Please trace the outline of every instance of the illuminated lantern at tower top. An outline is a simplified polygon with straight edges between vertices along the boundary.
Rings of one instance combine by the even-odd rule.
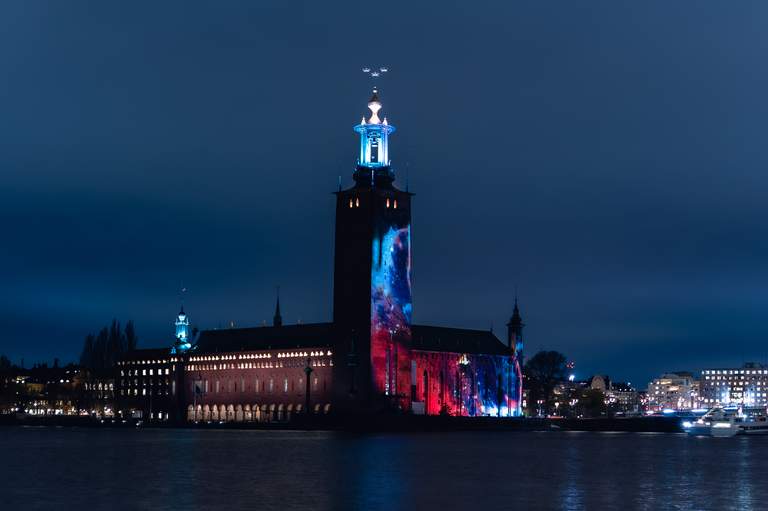
[[[381,185],[391,183],[395,176],[391,170],[388,149],[388,137],[395,129],[394,125],[389,124],[386,117],[381,121],[379,114],[382,107],[378,94],[378,90],[374,88],[368,104],[371,114],[367,121],[364,116],[359,124],[353,128],[360,136],[360,146],[355,177],[359,183],[362,178],[372,183],[382,181]]]
[[[191,348],[191,342],[189,336],[189,319],[184,310],[183,306],[182,306],[175,322],[176,332],[176,345],[175,347],[177,351],[185,351]]]

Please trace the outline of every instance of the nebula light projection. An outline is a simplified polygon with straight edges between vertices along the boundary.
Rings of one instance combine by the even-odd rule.
[[[425,352],[416,351],[415,356],[418,378],[416,393],[416,399],[425,403],[425,413],[432,415],[443,413],[452,415],[473,416],[489,415],[506,417],[520,415],[520,396],[522,391],[519,365],[514,357],[496,355]]]
[[[380,230],[381,235],[374,238],[373,247],[371,290],[371,358],[373,385],[377,394],[386,396],[404,408],[409,408],[410,388],[410,353],[412,303],[411,298],[411,281],[410,224],[403,227],[389,225]]]

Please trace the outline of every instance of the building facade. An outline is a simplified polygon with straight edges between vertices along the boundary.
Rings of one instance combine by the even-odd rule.
[[[686,410],[698,408],[700,404],[699,391],[699,383],[691,372],[677,372],[675,373],[667,373],[649,383],[646,398],[646,411],[657,412],[668,410]]]
[[[701,370],[701,391],[702,403],[704,407],[731,406],[768,407],[768,367],[754,363],[749,363],[740,368],[722,368]]]
[[[202,331],[194,335],[189,331],[189,319],[182,309],[176,321],[176,342],[170,350],[139,350],[120,361],[117,395],[122,413],[138,414],[151,419],[253,421],[287,420],[296,413],[375,413],[389,411],[425,414],[520,416],[522,397],[522,321],[516,299],[505,344],[489,331],[460,329],[412,324],[411,193],[395,187],[395,174],[389,158],[389,138],[396,128],[379,115],[382,106],[376,89],[368,103],[370,115],[353,128],[359,136],[359,155],[351,187],[336,191],[333,322],[283,326],[278,301],[273,326]]]
[[[637,390],[629,383],[625,382],[612,382],[609,390],[606,394],[606,402],[608,406],[616,412],[627,413],[635,413],[639,412],[639,398]]]

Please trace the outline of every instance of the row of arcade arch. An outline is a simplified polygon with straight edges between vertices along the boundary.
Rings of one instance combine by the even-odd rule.
[[[273,403],[267,404],[207,405],[188,405],[187,410],[187,420],[191,422],[207,422],[211,421],[222,422],[278,422],[290,420],[293,415],[304,413],[304,405],[289,403]],[[317,415],[330,413],[331,405],[318,403],[313,406],[310,413]]]

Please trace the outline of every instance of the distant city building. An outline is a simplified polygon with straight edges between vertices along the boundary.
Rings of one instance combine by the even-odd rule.
[[[647,393],[647,399],[646,410],[657,412],[667,409],[682,410],[697,408],[699,405],[699,383],[691,372],[675,372],[673,373],[667,373],[649,383]]]
[[[612,411],[626,413],[633,413],[639,411],[639,399],[638,392],[630,383],[622,382],[611,382],[609,391],[606,394],[606,403]]]
[[[111,371],[105,378],[95,379],[79,366],[69,365],[64,367],[40,365],[29,369],[13,367],[0,372],[0,414],[22,413],[34,416],[63,415],[79,415],[86,414],[98,416],[110,415],[113,399]]]
[[[565,416],[582,416],[591,407],[592,412],[598,409],[595,400],[602,396],[602,401],[605,406],[603,412],[607,414],[624,413],[633,413],[639,411],[638,392],[629,383],[621,382],[612,382],[608,375],[595,375],[586,380],[578,381],[569,379],[558,383],[553,390],[554,414]]]
[[[576,409],[581,395],[582,391],[589,388],[589,382],[568,379],[557,383],[552,392],[552,402],[553,408],[550,413],[557,416],[572,416],[578,413]],[[535,408],[532,415],[539,415],[542,413],[544,401],[540,401]]]
[[[701,373],[701,392],[703,405],[708,407],[737,405],[763,407],[768,405],[768,367],[754,363],[748,363],[740,368],[703,369]]]
[[[589,379],[588,384],[589,388],[600,391],[606,393],[610,390],[611,386],[611,382],[610,378],[606,375],[594,375]]]

